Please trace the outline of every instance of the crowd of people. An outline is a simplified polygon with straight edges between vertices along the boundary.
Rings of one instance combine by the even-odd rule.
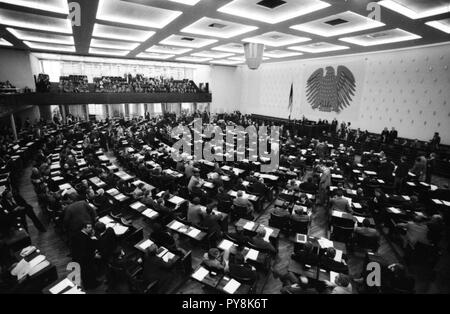
[[[234,234],[223,230],[220,225],[223,215],[212,210],[228,203],[241,210],[237,213],[239,217],[253,220],[261,209],[246,197],[246,193],[258,195],[265,201],[272,202],[273,186],[250,170],[245,178],[222,169],[216,161],[207,179],[202,172],[202,165],[188,156],[177,162],[169,158],[158,159],[158,166],[150,167],[144,162],[150,159],[150,152],[142,148],[145,143],[161,155],[170,156],[171,147],[160,143],[171,143],[171,130],[179,124],[190,125],[196,117],[204,117],[225,129],[227,125],[257,126],[266,124],[240,112],[211,116],[197,111],[192,115],[177,116],[173,114],[117,122],[107,119],[101,128],[98,124],[73,122],[68,126],[57,125],[57,132],[49,136],[44,122],[33,125],[28,122],[27,129],[42,139],[42,146],[33,157],[31,179],[41,208],[66,236],[73,260],[79,262],[83,270],[82,278],[86,288],[93,288],[99,285],[98,275],[106,271],[106,265],[120,264],[124,257],[114,233],[97,219],[99,214],[88,204],[94,204],[99,209],[110,207],[104,189],[93,189],[87,178],[95,176],[131,198],[157,210],[162,217],[162,224],[153,224],[151,237],[159,244],[183,255],[185,251],[180,245],[177,237],[163,227],[175,218],[181,218],[207,232],[211,239],[219,240],[226,234],[240,243],[232,256],[226,251],[221,253],[213,247],[203,256],[202,263],[210,268],[236,276],[259,278],[256,269],[246,261],[243,251],[247,244],[276,256],[279,249],[266,240],[266,230],[260,227],[251,237],[238,227]],[[309,215],[300,210],[290,211],[275,204],[272,214],[276,216],[287,216],[293,225],[297,221],[306,221],[326,228],[333,211],[355,213],[344,193],[352,187],[357,193],[353,200],[372,210],[375,215],[382,214],[382,209],[387,203],[385,191],[379,187],[373,188],[374,182],[369,176],[362,174],[362,181],[357,184],[344,180],[331,190],[332,175],[337,173],[349,178],[356,163],[355,155],[361,154],[360,162],[365,165],[365,169],[377,172],[379,178],[392,185],[395,193],[402,195],[410,172],[420,181],[430,181],[433,174],[434,152],[428,158],[420,156],[412,162],[405,157],[396,160],[382,151],[363,154],[350,146],[330,147],[327,141],[294,134],[288,125],[279,124],[283,144],[280,151],[280,167],[286,169],[275,172],[283,181],[282,185],[289,191],[300,192],[297,205],[306,207]],[[406,232],[405,248],[410,248],[421,242],[438,245],[442,237],[442,216],[431,211],[416,198],[411,196],[412,212],[420,207],[431,219],[416,217],[411,221],[394,225]],[[25,216],[29,217],[39,231],[46,232],[33,209],[14,188],[5,190],[2,196],[2,232],[5,236],[14,228],[27,228]],[[282,293],[306,293],[310,292],[351,293],[355,279],[341,273],[334,282],[328,281],[323,289],[311,288],[308,278],[290,273],[274,272],[283,284]],[[100,148],[114,153],[120,166],[132,173],[139,174],[140,179],[158,187],[163,193],[158,198],[142,184],[135,186],[119,179],[97,159],[95,152]],[[170,273],[162,267],[157,258],[158,246],[150,246],[142,261],[146,281],[167,279]],[[59,156],[61,176],[75,188],[75,194],[60,190],[51,178],[51,155],[56,147],[62,147]],[[389,278],[412,292],[411,281],[402,265],[392,265],[385,271],[392,272]],[[366,218],[353,232],[370,238],[379,243],[381,234]],[[172,195],[178,195],[189,200],[185,218],[169,209],[168,202]],[[80,172],[74,153],[76,143],[81,139],[86,167]],[[8,156],[8,145],[13,139],[3,134],[1,158]],[[121,143],[125,138],[129,147],[140,147],[143,160],[123,147]],[[294,252],[294,257],[311,255],[311,248],[305,245]],[[336,253],[328,249],[321,258],[321,262],[333,259]],[[213,194],[204,189],[206,180],[214,184]],[[164,169],[174,169],[183,176],[179,178],[167,173]],[[237,191],[235,199],[226,192],[230,186]],[[226,184],[222,178],[226,173],[231,181]],[[317,196],[313,201],[308,196],[308,192]],[[393,136],[385,132],[385,137],[391,141]],[[299,150],[307,150],[305,155],[297,154]]]
[[[115,93],[128,93],[132,92],[137,93],[195,93],[199,92],[194,83],[188,79],[176,80],[172,78],[156,77],[155,78],[149,77],[145,77],[142,75],[136,75],[134,78],[131,74],[123,77],[102,77],[94,78],[95,88],[96,92]]]

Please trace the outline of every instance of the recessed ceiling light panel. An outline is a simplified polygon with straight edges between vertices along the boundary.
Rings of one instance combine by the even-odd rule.
[[[55,44],[45,43],[40,43],[34,42],[24,41],[24,44],[28,46],[30,48],[40,50],[46,50],[62,52],[76,52],[75,47],[73,46]]]
[[[148,59],[158,59],[165,60],[174,57],[175,55],[166,54],[162,54],[154,53],[142,52],[144,53],[141,53],[136,56],[137,58]]]
[[[374,33],[356,36],[350,37],[340,38],[340,40],[350,43],[362,46],[372,46],[393,43],[401,42],[411,40],[420,39],[421,36],[402,30],[403,29],[396,29],[388,30]]]
[[[91,47],[89,50],[89,54],[103,55],[116,56],[126,56],[130,51],[119,50],[113,49],[107,49]]]
[[[386,24],[355,13],[351,11],[347,11],[335,15],[312,21],[302,24],[291,26],[291,28],[297,30],[314,34],[325,37],[329,37],[366,30],[383,26]]]
[[[180,35],[171,35],[165,39],[160,42],[160,44],[166,45],[170,45],[183,47],[194,48],[201,48],[212,44],[217,42],[219,40],[202,38],[197,37]]]
[[[94,25],[92,37],[121,40],[136,42],[144,42],[156,33],[153,31],[140,30],[136,29],[120,27],[106,25],[95,23]]]
[[[218,9],[219,12],[254,20],[272,24],[276,24],[290,19],[308,14],[325,8],[331,5],[323,1],[315,0],[238,0],[234,0]]]
[[[179,61],[190,62],[206,62],[211,60],[211,58],[205,58],[190,56],[186,56],[184,57],[180,57],[175,59]]]
[[[230,38],[258,29],[258,27],[241,24],[207,17],[203,17],[197,21],[181,30],[184,33],[188,33],[207,36],[223,38]]]
[[[90,45],[92,47],[109,49],[128,50],[132,50],[136,49],[139,45],[139,43],[134,43],[122,41],[107,40],[103,39],[99,39],[93,38]]]
[[[73,36],[58,35],[49,33],[38,32],[34,31],[22,30],[10,28],[7,28],[8,31],[16,37],[21,40],[31,41],[36,42],[41,42],[58,44],[69,45],[74,45],[74,41]]]
[[[72,34],[72,30],[71,21],[65,18],[60,18],[50,17],[34,14],[15,11],[3,9],[0,9],[0,24],[5,24],[5,25],[29,29],[46,31],[59,33]]]
[[[274,50],[270,51],[265,51],[263,55],[272,58],[286,58],[290,57],[299,56],[303,54],[299,52],[288,51],[282,50]]]
[[[12,44],[8,41],[2,38],[0,38],[0,46],[13,46],[13,44]]]
[[[63,14],[69,14],[68,0],[0,0],[0,3],[12,4],[13,5],[25,7],[39,10],[46,11]]]
[[[446,0],[424,0],[420,1],[408,0],[383,0],[378,2],[378,4],[388,9],[403,15],[411,19],[419,19],[436,15],[443,14],[450,12],[450,3]]]
[[[426,22],[425,24],[432,27],[437,29],[448,34],[450,34],[450,18],[448,18],[446,19],[438,20]]]
[[[319,53],[335,51],[349,49],[349,47],[345,46],[337,45],[325,42],[320,42],[316,43],[310,44],[305,45],[288,47],[288,49],[298,51],[312,53]]]
[[[267,46],[278,47],[304,42],[311,40],[310,38],[305,37],[301,37],[274,31],[273,32],[269,32],[261,35],[247,38],[243,39],[244,42],[259,43],[264,44]]]
[[[150,52],[166,54],[173,54],[177,55],[186,53],[192,50],[191,48],[185,48],[168,46],[158,45],[154,45],[145,51]]]
[[[214,47],[211,49],[214,50],[227,52],[236,53],[245,53],[245,51],[242,43],[230,43],[226,44]]]
[[[133,25],[144,27],[148,27],[161,29],[170,23],[182,14],[182,12],[163,9],[141,4],[116,0],[99,0],[97,15],[98,20],[108,21],[117,23]]]
[[[224,58],[229,57],[235,55],[232,53],[223,52],[215,51],[203,51],[199,52],[191,54],[193,56],[199,57],[214,58]]]

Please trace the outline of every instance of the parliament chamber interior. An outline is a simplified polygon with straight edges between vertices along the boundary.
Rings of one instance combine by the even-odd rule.
[[[173,294],[196,295],[355,294],[450,294],[450,0],[63,0],[0,0],[0,294]]]

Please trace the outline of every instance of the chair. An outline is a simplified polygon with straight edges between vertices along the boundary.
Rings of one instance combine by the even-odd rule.
[[[247,212],[247,207],[233,205],[232,208],[230,217],[231,219],[231,221],[235,221],[241,218],[246,218],[249,216]],[[251,220],[253,220],[253,217],[251,217]]]
[[[377,252],[379,245],[378,238],[376,237],[370,237],[357,233],[355,233],[355,243],[357,247],[368,250],[373,252]]]
[[[353,227],[344,227],[337,225],[338,226],[333,226],[333,230],[331,234],[331,240],[333,240],[346,243],[350,242],[350,240],[352,237],[354,229]]]
[[[290,220],[291,232],[291,233],[296,234],[307,234],[308,232],[309,220]]]
[[[231,209],[232,205],[232,201],[219,201],[217,207],[218,211],[225,213],[229,213]]]
[[[289,216],[281,216],[274,214],[276,213],[271,213],[270,216],[269,222],[269,226],[277,228],[281,230],[286,233],[289,231]]]
[[[192,251],[189,251],[180,259],[179,264],[181,266],[182,270],[185,275],[188,275],[192,273]]]

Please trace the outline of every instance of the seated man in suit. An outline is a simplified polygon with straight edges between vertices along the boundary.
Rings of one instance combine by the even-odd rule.
[[[159,223],[155,223],[153,226],[153,231],[150,235],[150,238],[155,241],[158,245],[163,246],[169,249],[173,248],[176,244],[175,239],[166,231],[163,228]]]
[[[257,231],[257,234],[252,238],[251,242],[258,250],[267,252],[272,254],[276,254],[277,250],[270,242],[265,240],[266,231],[263,227],[259,227]]]
[[[157,256],[158,247],[154,244],[147,248],[143,263],[143,278],[146,284],[149,284],[153,282],[158,281],[156,286],[160,289],[162,281],[170,281],[171,275],[167,268],[166,264]]]
[[[213,207],[211,206],[207,206],[205,215],[203,213],[201,220],[200,225],[206,228],[207,228],[208,235],[215,234],[216,234],[216,238],[221,236],[221,227],[219,223],[222,219],[222,215],[213,213]]]
[[[352,286],[350,282],[350,278],[347,275],[339,274],[336,278],[334,282],[331,282],[327,281],[326,284],[330,289],[331,287],[331,294],[351,294],[353,293]]]
[[[336,195],[331,201],[331,206],[332,210],[336,210],[338,211],[351,213],[352,211],[350,207],[349,201],[345,198],[343,196],[343,190],[339,188],[336,191]]]
[[[254,182],[251,186],[255,194],[256,194],[265,198],[269,191],[269,188],[264,184],[264,180],[263,178],[259,178],[258,181]]]
[[[309,242],[305,242],[307,243],[296,243],[294,247],[294,253],[291,257],[296,261],[303,264],[313,265],[317,265],[319,261],[319,259],[318,250]]]
[[[372,228],[370,223],[369,219],[365,218],[362,223],[362,227],[355,227],[355,233],[359,234],[366,237],[375,239],[378,243],[380,236],[379,231],[374,228]]]
[[[208,251],[209,252],[204,254],[202,262],[208,269],[215,271],[224,271],[226,265],[221,255],[219,250],[216,248],[212,248]]]
[[[340,273],[348,273],[348,266],[346,265],[344,260],[338,261],[334,258],[336,258],[336,251],[334,248],[330,247],[324,251],[322,256],[320,258],[320,266],[325,269],[328,270]]]
[[[240,207],[244,207],[247,208],[247,215],[252,215],[254,210],[254,207],[250,200],[246,197],[244,197],[244,192],[240,190],[239,192],[238,190],[236,197],[233,201],[233,205]]]
[[[309,177],[308,177],[307,181],[300,184],[300,186],[299,186],[301,190],[311,192],[316,192],[318,188],[317,187],[313,182],[313,178],[311,176]]]
[[[236,226],[236,232],[227,234],[233,239],[240,245],[245,245],[252,239],[246,235],[245,236],[245,231],[243,227],[239,226]]]
[[[281,294],[316,294],[318,293],[314,286],[310,283],[308,278],[304,276],[297,277],[294,273],[289,272],[280,278],[282,282],[283,286],[281,290],[280,289]]]
[[[218,189],[218,193],[217,193],[216,197],[219,203],[222,202],[232,202],[233,198],[227,193],[226,193],[224,188],[223,187],[219,187]]]
[[[272,214],[279,217],[289,217],[290,215],[289,211],[285,208],[276,206],[275,207],[272,213]]]
[[[96,196],[95,196],[93,201],[96,206],[100,208],[104,208],[108,206],[109,205],[108,198],[103,194],[105,193],[104,189],[98,189],[97,192]]]
[[[192,203],[190,202],[188,207],[187,216],[187,221],[192,223],[194,224],[198,224],[201,222],[202,210],[201,212],[200,198],[197,197],[193,199]]]
[[[257,275],[256,270],[254,267],[247,264],[244,257],[241,253],[234,254],[234,258],[230,258],[228,262],[226,270],[228,270],[229,273],[231,277],[239,279],[246,278],[251,279],[249,280],[253,282],[257,279]]]
[[[286,186],[286,189],[289,191],[295,191],[293,192],[299,191],[299,184],[298,186],[296,182],[293,178],[292,180],[289,180]]]

